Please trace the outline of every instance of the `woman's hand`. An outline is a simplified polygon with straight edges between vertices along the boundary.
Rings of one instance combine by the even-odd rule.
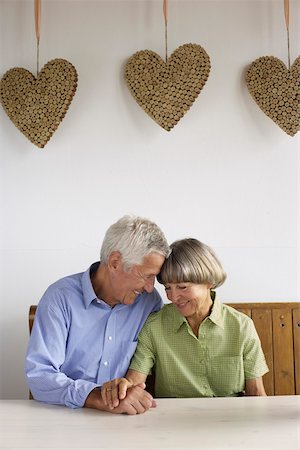
[[[132,387],[133,383],[125,378],[118,378],[113,380],[112,380],[103,384],[101,390],[101,396],[104,403],[107,406],[111,409],[113,409],[119,406],[120,400],[123,400],[126,396],[128,388]],[[143,384],[142,388],[145,389],[145,383],[141,383]]]
[[[151,394],[145,391],[146,384],[145,383],[147,375],[146,374],[129,369],[126,375],[126,378],[118,378],[105,383],[103,385],[101,389],[101,397],[104,407],[108,408],[111,412],[116,412],[131,414],[140,414],[151,408],[156,407],[156,403]]]

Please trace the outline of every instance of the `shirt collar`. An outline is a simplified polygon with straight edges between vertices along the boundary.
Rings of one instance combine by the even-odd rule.
[[[224,327],[224,320],[222,308],[222,304],[220,300],[216,297],[216,294],[213,290],[212,292],[214,297],[213,302],[213,306],[210,314],[208,317],[212,322],[219,326],[223,329]]]
[[[173,315],[172,319],[173,331],[176,332],[177,332],[182,325],[184,323],[188,324],[186,318],[179,313],[176,308],[175,305],[171,305],[173,306]]]
[[[211,312],[207,319],[209,319],[218,326],[219,326],[224,329],[224,321],[222,311],[222,304],[220,300],[216,297],[216,295],[215,291],[211,291],[211,295],[213,302],[213,304]],[[184,323],[188,324],[187,319],[183,316],[177,311],[175,305],[173,308],[173,328],[174,332],[177,332],[182,325]]]
[[[98,262],[94,263],[83,273],[82,278],[82,286],[84,304],[87,309],[91,302],[97,298],[91,282],[91,275],[98,267],[100,263],[101,262]]]

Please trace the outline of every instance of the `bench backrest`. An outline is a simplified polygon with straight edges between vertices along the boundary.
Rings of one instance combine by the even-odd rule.
[[[263,377],[267,395],[300,395],[300,302],[292,302],[284,303],[226,303],[229,305],[251,317],[257,330],[267,362],[270,372]],[[31,304],[29,312],[29,330],[31,331],[37,306]]]
[[[228,304],[252,318],[259,336],[269,369],[269,373],[263,377],[267,395],[287,395],[300,394],[300,302],[281,303],[240,303]]]

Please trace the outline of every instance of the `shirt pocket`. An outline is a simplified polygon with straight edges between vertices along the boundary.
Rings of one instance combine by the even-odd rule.
[[[121,354],[119,359],[118,364],[117,370],[119,374],[118,377],[124,377],[129,367],[130,362],[133,355],[136,349],[137,345],[137,341],[123,341],[121,344]]]
[[[223,396],[233,396],[244,390],[245,384],[243,361],[243,355],[239,355],[237,356],[218,356],[209,358],[208,373],[209,383],[214,395],[222,397]]]

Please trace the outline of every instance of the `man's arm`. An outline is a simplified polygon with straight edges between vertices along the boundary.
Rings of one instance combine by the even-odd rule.
[[[245,387],[245,392],[247,396],[265,396],[267,395],[264,388],[262,377],[258,377],[260,378],[250,379],[246,380]]]
[[[63,308],[59,308],[55,301],[55,296],[50,292],[46,291],[40,302],[36,313],[33,327],[30,338],[26,356],[25,369],[29,388],[35,400],[55,404],[62,404],[72,408],[82,407],[88,395],[95,387],[100,386],[96,383],[80,379],[74,380],[61,371],[61,367],[65,360],[65,352],[68,335],[67,317],[64,314]]]

